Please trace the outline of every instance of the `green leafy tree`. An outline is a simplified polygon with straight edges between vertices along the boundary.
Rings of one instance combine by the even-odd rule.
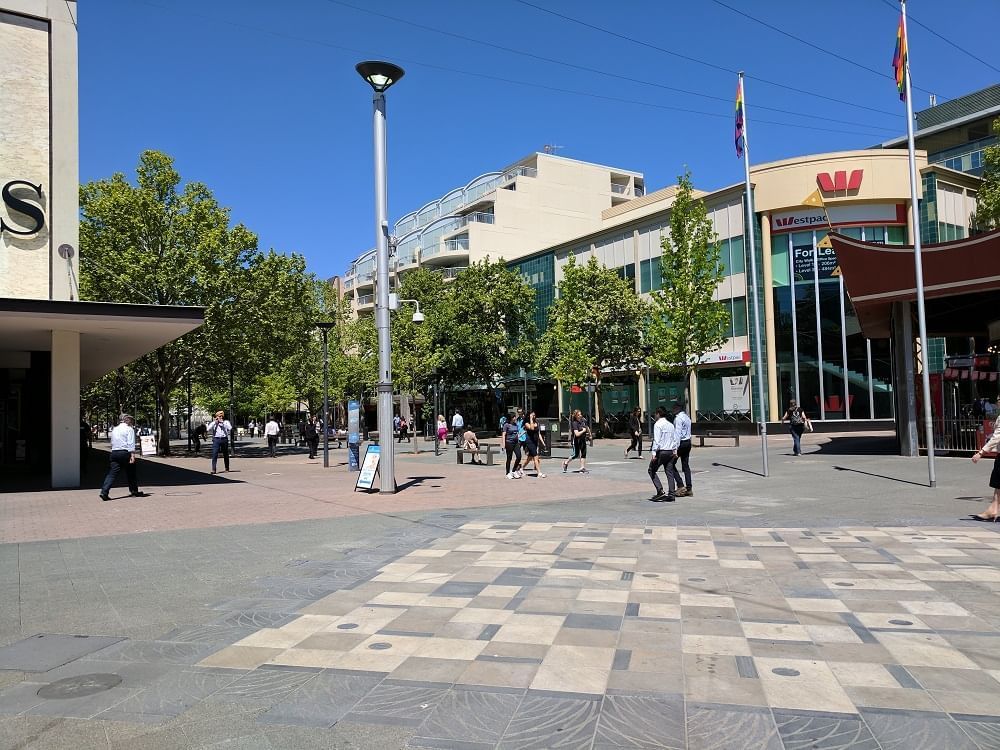
[[[558,287],[558,297],[549,309],[548,324],[538,347],[536,366],[564,383],[580,383],[593,379],[593,369],[607,367],[620,368],[641,358],[644,328],[648,307],[634,291],[634,283],[629,279],[623,279],[616,270],[604,267],[593,256],[584,264],[577,264],[574,256],[570,256]]]
[[[689,171],[678,179],[679,187],[670,213],[670,235],[661,241],[661,288],[651,294],[652,312],[648,332],[650,365],[662,371],[672,371],[681,374],[689,401],[690,378],[702,356],[720,347],[727,340],[730,318],[725,306],[713,298],[714,292],[724,278],[724,269],[720,261],[720,248],[717,237],[703,201],[694,197]]]
[[[140,156],[134,185],[121,173],[81,186],[81,298],[93,300],[205,306],[205,325],[141,358],[136,364],[152,381],[160,411],[159,452],[169,454],[169,411],[173,392],[189,372],[210,384],[218,378],[221,363],[259,368],[271,359],[279,359],[300,334],[304,316],[299,293],[309,284],[302,257],[259,252],[255,235],[241,224],[230,225],[229,210],[219,205],[206,185],[194,181],[183,185],[170,157],[158,151],[145,151]]]
[[[1000,228],[1000,142],[985,148],[984,161],[983,181],[978,190],[976,210],[971,224],[979,231],[987,231]],[[992,123],[993,133],[1000,139],[1000,117]]]

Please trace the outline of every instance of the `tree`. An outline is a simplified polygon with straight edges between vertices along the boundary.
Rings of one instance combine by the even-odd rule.
[[[190,182],[180,188],[181,180],[170,156],[156,151],[144,151],[140,157],[134,186],[122,173],[81,186],[81,298],[106,301],[205,306],[205,325],[141,358],[136,365],[147,372],[153,384],[160,413],[159,452],[169,455],[169,412],[172,393],[190,371],[209,381],[220,372],[219,362],[254,364],[280,357],[300,335],[303,321],[302,300],[295,296],[310,283],[301,257],[259,252],[256,236],[240,223],[230,227],[229,210],[220,206],[205,184]]]
[[[606,367],[621,368],[641,357],[647,306],[635,293],[633,282],[620,276],[616,270],[604,267],[592,256],[586,264],[579,265],[570,255],[558,287],[558,296],[549,310],[548,325],[538,348],[536,366],[564,383],[580,383],[591,379],[594,370]]]
[[[987,231],[1000,228],[1000,142],[986,147],[984,155],[983,181],[978,190],[976,210],[971,224],[979,231]],[[993,133],[1000,139],[1000,118],[996,118],[992,125]]]
[[[703,201],[694,198],[689,171],[678,179],[679,187],[670,213],[670,235],[661,241],[661,289],[653,292],[651,300],[652,312],[649,328],[650,365],[661,370],[678,372],[683,378],[686,396],[689,400],[690,377],[703,355],[720,347],[728,338],[729,314],[724,305],[714,299],[714,293],[724,278],[724,269],[720,261],[720,248],[717,237]]]

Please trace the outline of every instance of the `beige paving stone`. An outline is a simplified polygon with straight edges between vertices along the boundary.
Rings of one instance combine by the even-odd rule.
[[[604,669],[581,667],[565,664],[543,665],[538,669],[530,685],[530,689],[596,694],[603,694],[606,689],[610,673],[610,669]]]
[[[406,612],[406,608],[398,607],[376,607],[364,606],[355,609],[340,617],[324,629],[324,632],[341,632],[340,625],[356,625],[357,627],[350,629],[355,632],[372,634],[385,627]]]
[[[862,643],[861,639],[850,627],[842,625],[806,625],[805,628],[810,640],[816,643],[851,643],[858,644]]]
[[[539,668],[537,664],[516,663],[488,661],[475,661],[468,665],[455,682],[460,684],[519,688],[529,688]]]
[[[451,622],[460,623],[501,624],[507,622],[514,613],[513,611],[509,610],[486,609],[469,607],[464,609],[458,610],[451,619]]]
[[[579,600],[570,601],[570,612],[580,614],[592,614],[618,616],[623,616],[626,606],[624,602],[603,602]]]
[[[934,591],[931,587],[921,581],[881,579],[869,579],[845,577],[823,578],[823,583],[832,591],[847,595],[855,591]],[[841,586],[837,584],[851,584],[848,586]]]
[[[408,554],[405,558],[416,557],[428,557],[437,558],[446,556],[451,551],[447,549],[418,549]]]
[[[615,648],[605,648],[569,645],[553,645],[548,651],[543,660],[543,667],[558,666],[583,667],[610,670],[615,653]]]
[[[413,651],[413,655],[421,657],[472,661],[489,645],[489,641],[445,638],[434,638],[417,639],[424,642]]]
[[[556,616],[516,614],[509,619],[507,623],[502,625],[493,640],[501,642],[510,642],[544,644],[552,644],[562,625],[564,618]]]
[[[628,602],[629,598],[629,590],[604,589],[584,588],[579,591],[577,599],[583,601],[606,602]]]
[[[338,617],[354,610],[361,604],[366,603],[369,597],[362,597],[358,595],[348,595],[343,592],[336,592],[320,599],[300,610],[304,614],[328,615]]]
[[[828,666],[842,686],[874,687],[902,689],[898,682],[883,665],[860,662],[829,662]]]
[[[667,672],[640,672],[612,670],[609,676],[607,688],[609,691],[614,690],[626,691],[630,693],[669,693],[680,694],[684,692],[684,678],[682,672],[678,670]]]
[[[906,611],[916,615],[929,615],[959,617],[968,617],[970,614],[966,609],[952,602],[919,600],[912,601],[901,601],[900,603]]]
[[[765,569],[764,565],[761,561],[742,559],[720,559],[719,561],[721,568],[742,569]]]
[[[811,640],[805,628],[799,624],[776,623],[748,622],[744,621],[741,625],[746,638],[803,641]]]
[[[682,646],[684,653],[691,654],[728,655],[751,655],[750,646],[744,638],[740,637],[716,636],[693,634],[682,634]]]
[[[439,607],[464,608],[472,601],[472,597],[426,596],[417,603],[418,606],[435,606]]]
[[[343,632],[329,632],[315,633],[296,645],[295,649],[305,649],[328,650],[347,652],[366,640],[369,635],[345,631]]]
[[[485,626],[485,624],[477,623],[449,622],[436,630],[436,635],[440,637],[476,640]]]
[[[264,628],[236,642],[235,646],[285,649],[293,647],[309,636],[309,632],[299,631],[284,631],[272,628]]]
[[[977,665],[958,650],[952,647],[949,642],[938,634],[918,633],[875,632],[875,636],[895,658],[896,662],[903,665],[975,669]]]
[[[407,656],[415,655],[417,650],[430,639],[423,637],[377,634],[371,636],[350,650],[350,653],[362,653],[370,651],[375,653],[402,654]],[[389,648],[372,648],[372,646],[383,646],[388,644]]]
[[[490,641],[487,648],[483,653],[484,656],[503,657],[515,657],[525,659],[535,659],[541,662],[548,650],[549,646],[540,644],[508,643],[504,642]]]
[[[251,670],[267,662],[276,655],[281,653],[283,649],[232,645],[222,649],[198,662],[198,666],[207,667],[215,667]]]
[[[998,690],[998,681],[990,671],[927,667],[907,667],[909,672],[920,684],[925,690],[938,690],[958,692],[988,692],[992,693]]]
[[[782,708],[849,713],[855,713],[854,704],[839,683],[827,664],[819,661],[755,658],[755,664],[769,705],[774,708]],[[788,671],[783,675],[772,670]]]
[[[423,593],[387,591],[380,594],[370,600],[370,604],[407,605],[416,605],[427,596]]]
[[[519,594],[521,587],[517,586],[489,585],[484,588],[481,593],[482,596],[509,597],[513,597]]]
[[[338,650],[303,648],[292,648],[279,653],[270,659],[267,663],[275,665],[326,668],[335,668],[340,667],[343,659],[349,652]]]
[[[860,612],[855,615],[864,627],[873,628],[906,629],[930,629],[924,622],[914,615],[906,612],[884,613]],[[901,625],[902,621],[912,623],[911,625]],[[894,623],[890,621],[896,620],[900,622]]]
[[[582,628],[564,628],[559,631],[554,641],[554,645],[589,646],[607,648],[615,648],[619,640],[619,632],[612,630],[601,630]]]
[[[845,687],[845,691],[855,704],[860,707],[868,707],[935,712],[940,712],[941,708],[931,695],[921,690],[858,686]]]
[[[677,620],[681,618],[681,606],[677,604],[642,602],[639,607],[639,616],[646,618]]]
[[[389,674],[392,679],[410,680],[431,682],[452,683],[468,668],[468,663],[460,660],[427,658],[417,656],[413,656],[408,658]]]
[[[408,659],[408,654],[371,651],[366,650],[348,652],[343,655],[334,666],[338,668],[388,673],[392,672]]]
[[[276,629],[283,632],[301,632],[307,634],[315,633],[329,626],[338,617],[331,615],[303,615]]]

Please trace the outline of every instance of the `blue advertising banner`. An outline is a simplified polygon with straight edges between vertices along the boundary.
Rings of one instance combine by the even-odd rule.
[[[351,472],[360,470],[360,403],[355,400],[348,401],[348,468]]]

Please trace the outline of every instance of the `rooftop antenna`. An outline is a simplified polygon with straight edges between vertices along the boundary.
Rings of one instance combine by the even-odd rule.
[[[543,145],[543,152],[547,154],[557,155],[557,151],[566,148],[562,145],[548,144]]]
[[[937,99],[936,94],[931,93],[929,96],[930,107],[934,107],[937,106]]]

